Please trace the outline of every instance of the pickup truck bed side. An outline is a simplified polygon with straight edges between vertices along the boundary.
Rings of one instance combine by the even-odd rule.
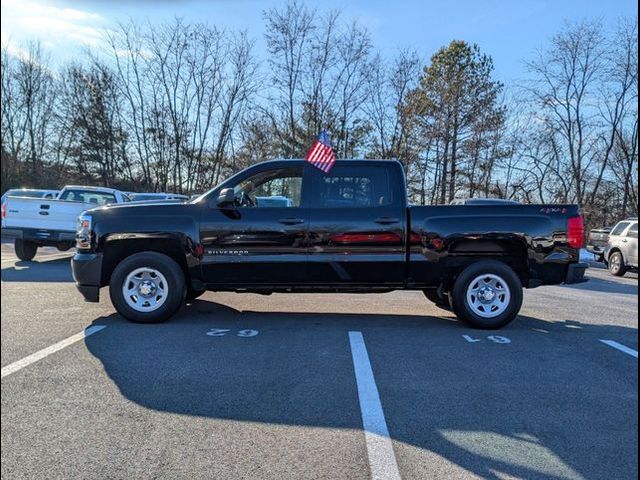
[[[409,283],[417,287],[433,286],[443,278],[451,278],[459,267],[475,259],[489,257],[503,260],[513,268],[521,279],[524,286],[530,288],[545,284],[562,283],[566,277],[568,265],[579,260],[579,251],[567,245],[567,217],[580,215],[576,205],[555,205],[551,207],[543,205],[463,206],[410,207],[411,230],[414,240],[410,245],[409,268]]]

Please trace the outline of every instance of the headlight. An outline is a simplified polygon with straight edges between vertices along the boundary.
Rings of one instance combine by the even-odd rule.
[[[92,219],[91,215],[85,214],[84,213],[79,216],[77,221],[76,238],[76,248],[81,249],[91,249],[91,235]]]

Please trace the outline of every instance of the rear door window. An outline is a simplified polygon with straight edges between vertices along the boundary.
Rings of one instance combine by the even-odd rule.
[[[622,234],[630,224],[629,222],[620,222],[612,231],[610,235],[613,236],[618,236],[622,235]]]
[[[627,236],[633,238],[637,239],[638,237],[638,224],[636,223],[632,225],[627,234]]]
[[[361,168],[349,166],[335,166],[328,175],[320,174],[316,177],[315,192],[313,196],[314,206],[318,208],[339,208],[380,207],[392,205],[394,201],[390,169],[382,167],[375,167]]]

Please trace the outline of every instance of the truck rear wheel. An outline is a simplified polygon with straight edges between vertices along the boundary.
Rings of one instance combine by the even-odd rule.
[[[37,245],[35,242],[22,240],[23,239],[15,239],[14,244],[14,248],[17,256],[20,260],[25,261],[31,261],[35,256],[37,252]]]
[[[510,267],[501,262],[489,260],[474,263],[465,268],[455,281],[451,295],[453,311],[460,320],[475,328],[484,329],[498,329],[508,324],[515,319],[519,312],[523,301],[522,285],[520,279]]]
[[[172,258],[157,252],[140,252],[127,257],[118,264],[112,274],[109,288],[111,300],[118,313],[130,321],[142,323],[156,323],[164,321],[171,317],[180,307],[185,296],[185,277],[180,267]]]

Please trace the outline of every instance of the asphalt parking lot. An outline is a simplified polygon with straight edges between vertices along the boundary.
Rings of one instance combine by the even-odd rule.
[[[522,315],[510,326],[494,333],[467,329],[446,312],[430,304],[418,291],[375,295],[257,295],[208,292],[165,325],[139,325],[126,322],[114,312],[105,289],[100,304],[83,303],[72,282],[67,253],[44,249],[33,262],[17,262],[11,245],[2,244],[2,478],[278,478],[462,478],[632,479],[638,477],[638,278],[634,273],[618,280],[601,269],[589,269],[590,283],[576,286],[544,287],[526,292]]]

